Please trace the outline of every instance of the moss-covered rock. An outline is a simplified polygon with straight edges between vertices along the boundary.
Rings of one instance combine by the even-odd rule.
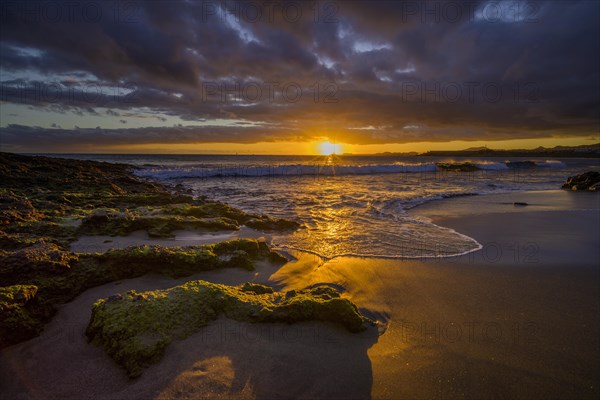
[[[200,218],[194,217],[184,217],[175,215],[137,216],[125,213],[121,213],[110,215],[105,213],[101,214],[96,213],[84,218],[78,230],[78,235],[100,235],[123,236],[135,231],[144,230],[152,237],[172,237],[172,231],[189,229],[194,230],[208,230],[212,231],[225,230],[238,230],[239,226],[236,221],[223,217]]]
[[[37,305],[45,307],[43,311],[30,315],[37,328],[44,325],[54,313],[54,306],[69,301],[87,289],[117,280],[135,278],[151,272],[174,277],[188,276],[195,273],[220,268],[241,268],[252,271],[257,261],[268,261],[283,264],[287,260],[271,250],[264,240],[248,239],[237,239],[212,245],[167,248],[160,246],[141,246],[110,250],[105,253],[72,253],[61,249],[55,244],[42,241],[34,245],[14,251],[0,251],[0,282],[5,285],[27,284],[36,286]],[[3,343],[13,343],[30,338],[31,334],[23,334],[22,330],[5,330],[0,333],[0,349]]]
[[[266,231],[289,231],[298,229],[301,226],[297,222],[289,220],[278,218],[274,218],[266,216],[261,216],[257,218],[252,218],[245,221],[244,224],[249,227],[257,230]]]
[[[30,200],[24,196],[20,196],[9,190],[2,190],[0,193],[0,226],[14,223],[24,221],[38,220],[44,216],[44,215],[36,210]]]
[[[132,174],[135,167],[129,165],[46,157],[35,157],[4,153],[0,153],[0,224],[6,232],[55,237],[65,244],[82,235],[126,235],[136,230],[147,230],[150,236],[169,237],[174,230],[187,229],[216,230],[237,230],[242,224],[260,230],[294,230],[300,226],[292,221],[243,212],[225,204],[170,191],[162,185],[139,178]],[[79,227],[63,224],[65,220],[82,220]],[[141,206],[153,211],[145,213],[137,211]]]
[[[261,261],[283,264],[288,261],[271,250],[264,240],[250,239],[236,239],[215,244],[167,248],[159,245],[150,246],[146,245],[110,250],[104,253],[74,253],[60,249],[56,244],[43,242],[15,251],[0,250],[0,281],[5,285],[30,284],[38,286],[40,295],[46,300],[60,303],[71,299],[89,288],[117,280],[134,278],[152,272],[174,277],[188,276],[194,273],[221,268],[241,268],[253,271],[256,262]]]
[[[257,294],[267,294],[274,293],[274,291],[272,287],[266,286],[264,285],[247,282],[241,286],[241,291]]]
[[[235,287],[200,281],[191,281],[174,288],[141,293],[133,291],[99,300],[93,305],[92,316],[86,332],[89,339],[100,346],[120,365],[124,367],[130,377],[139,376],[145,367],[157,362],[161,359],[167,346],[175,339],[182,339],[194,333],[221,315],[240,321],[251,322],[282,322],[291,323],[309,320],[329,321],[340,324],[353,333],[364,330],[371,321],[361,315],[355,305],[347,299],[341,298],[335,290],[320,288],[294,291],[291,297],[288,293],[274,292],[272,288],[250,283]]]
[[[68,250],[69,244],[80,235],[126,235],[137,230],[146,230],[151,237],[170,237],[174,230],[186,229],[203,230],[237,230],[243,224],[253,225],[259,229],[287,229],[296,223],[243,212],[224,204],[173,191],[160,184],[136,177],[133,173],[135,167],[122,164],[0,153],[0,270],[0,286],[32,285],[37,287],[35,299],[27,303],[27,312],[20,308],[18,312],[25,322],[19,326],[36,328],[8,329],[0,330],[0,347],[27,339],[50,319],[57,305],[70,300],[87,289],[116,280],[137,277],[149,272],[156,272],[174,276],[183,276],[210,269],[236,267],[252,270],[258,260],[269,260],[275,263],[283,263],[287,261],[284,257],[270,250],[266,244],[251,240],[225,243],[219,246],[167,249],[155,246],[112,251],[105,254],[74,254]]]
[[[26,283],[32,280],[37,276],[66,274],[78,259],[76,254],[60,249],[56,244],[40,241],[34,245],[14,251],[10,251],[0,250],[0,281],[4,284],[9,284]]]
[[[36,297],[38,289],[35,285],[15,285],[6,287],[0,287],[0,348],[37,336],[43,328],[43,320],[42,316],[49,312],[48,308],[41,305],[36,301]]]
[[[27,234],[13,234],[4,232],[0,230],[0,249],[9,251],[14,250],[21,249],[25,247],[31,246],[42,241],[42,239],[37,238]]]
[[[268,231],[276,230],[281,231],[298,229],[300,226],[297,222],[279,218],[275,218],[263,215],[248,213],[235,209],[225,204],[217,202],[212,202],[200,205],[180,204],[169,206],[165,211],[178,215],[192,216],[199,218],[216,217],[221,216],[234,221],[241,225],[245,225],[251,228],[259,230]]]
[[[150,272],[156,272],[175,277],[187,276],[193,273],[220,268],[241,268],[254,271],[254,262],[261,260],[268,260],[273,263],[284,264],[288,259],[278,257],[270,248],[264,240],[248,239],[234,239],[227,241],[209,245],[168,248],[156,245],[152,246],[147,245],[120,249],[113,249],[101,254],[82,255],[82,257],[91,257],[97,260],[108,269],[107,273],[115,279],[128,278]]]

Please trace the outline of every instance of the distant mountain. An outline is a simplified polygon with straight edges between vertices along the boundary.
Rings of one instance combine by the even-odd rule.
[[[460,151],[486,151],[491,150],[485,146],[480,146],[482,147],[473,147],[462,150]]]
[[[496,157],[544,157],[548,156],[566,158],[571,157],[594,158],[600,158],[600,143],[590,145],[570,146],[558,146],[551,148],[546,148],[541,146],[533,149],[496,150],[485,147],[475,147],[462,150],[436,151],[429,151],[418,155],[423,156],[432,156],[471,157],[475,156]]]

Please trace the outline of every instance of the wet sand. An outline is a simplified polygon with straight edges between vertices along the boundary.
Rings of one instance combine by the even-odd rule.
[[[3,350],[0,357],[0,399],[99,399],[360,398],[524,398],[598,398],[600,377],[599,274],[600,213],[597,194],[558,192],[518,193],[518,199],[505,195],[466,197],[433,202],[410,211],[476,239],[484,246],[481,251],[452,259],[398,260],[339,258],[327,261],[306,253],[291,252],[297,259],[281,267],[263,264],[254,272],[232,269],[203,273],[179,281],[159,276],[148,276],[93,288],[62,308],[40,337]],[[222,318],[185,340],[171,344],[162,362],[147,369],[139,379],[131,381],[101,350],[87,343],[83,334],[94,299],[118,292],[169,287],[189,279],[203,279],[232,285],[252,280],[285,289],[306,287],[318,283],[327,283],[341,289],[369,316],[380,321],[379,327],[354,335],[334,325],[313,322],[293,325],[273,324],[245,324]],[[512,201],[527,201],[531,206],[514,207]]]

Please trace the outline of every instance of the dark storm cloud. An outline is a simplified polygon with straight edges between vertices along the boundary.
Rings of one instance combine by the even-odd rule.
[[[59,127],[50,129],[19,125],[9,125],[3,129],[2,138],[12,151],[22,151],[28,148],[34,148],[38,151],[44,148],[48,151],[61,151],[76,150],[83,147],[120,145],[132,145],[164,143],[172,144],[185,143],[218,143],[223,142],[223,138],[239,143],[272,142],[289,139],[291,137],[298,140],[307,140],[301,133],[291,130],[274,129],[267,127],[227,127],[215,126],[195,127],[179,126],[164,128],[137,128],[123,129],[77,128],[76,130],[64,129]]]
[[[177,1],[65,2],[31,1],[2,3],[0,45],[3,101],[82,115],[102,114],[120,120],[128,113],[139,113],[140,108],[186,120],[234,119],[250,121],[260,125],[250,128],[225,127],[121,129],[79,133],[65,130],[20,126],[2,128],[2,145],[26,145],[28,140],[76,145],[80,143],[125,144],[129,143],[226,141],[248,143],[267,140],[310,139],[332,132],[352,143],[401,143],[426,140],[487,140],[550,136],[598,135],[600,48],[599,3],[588,1],[464,1],[389,1],[269,2]],[[302,96],[297,100],[292,94],[299,86]]]

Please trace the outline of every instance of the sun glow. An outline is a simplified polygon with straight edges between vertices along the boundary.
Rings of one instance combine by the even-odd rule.
[[[328,141],[324,141],[319,144],[319,150],[321,155],[325,155],[340,154],[342,149],[340,144],[335,144]]]

